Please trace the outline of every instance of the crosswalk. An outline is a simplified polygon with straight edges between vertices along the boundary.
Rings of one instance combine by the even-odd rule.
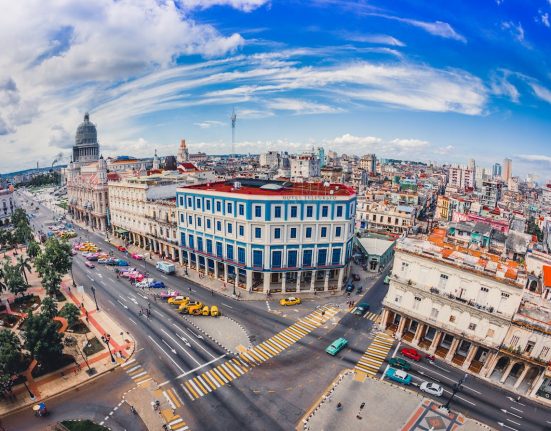
[[[330,306],[324,306],[306,316],[287,328],[256,346],[241,353],[236,357],[228,360],[213,368],[183,382],[182,387],[191,400],[205,396],[248,372],[252,367],[257,366],[277,355],[297,342],[309,333],[321,326],[338,313],[340,309]]]
[[[175,410],[183,405],[183,401],[172,387],[167,389],[159,389],[154,392],[157,398],[164,397],[167,403],[170,408],[163,408],[160,412],[165,422],[168,426],[170,430],[181,431],[188,431],[189,427],[180,415],[176,414]]]
[[[375,336],[374,339],[364,354],[355,366],[354,370],[356,374],[363,378],[366,376],[374,378],[389,352],[392,347],[394,340],[391,336],[379,331]]]
[[[151,380],[151,377],[147,371],[143,368],[141,364],[137,362],[134,357],[126,362],[121,366],[135,383],[139,385]]]
[[[380,318],[380,313],[370,312],[366,312],[362,317],[362,318],[378,323]],[[353,308],[349,310],[350,313],[354,313],[356,309],[356,307]]]

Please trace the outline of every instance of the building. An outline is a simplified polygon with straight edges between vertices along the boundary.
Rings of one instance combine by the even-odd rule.
[[[416,224],[416,211],[415,207],[403,205],[391,205],[380,203],[376,203],[369,205],[366,216],[368,224],[368,231],[376,233],[390,233],[398,236],[407,231]]]
[[[467,166],[469,170],[474,171],[476,171],[476,163],[475,159],[471,158],[472,159],[469,159]]]
[[[394,252],[395,241],[382,236],[370,235],[368,237],[358,238],[354,238],[355,244],[355,250],[361,254],[362,258],[362,262],[369,272],[381,272],[392,259]]]
[[[152,159],[139,159],[134,157],[128,156],[119,156],[115,158],[107,158],[107,167],[109,172],[116,172],[139,171],[144,165],[146,169],[150,169],[152,166]]]
[[[261,167],[267,167],[271,168],[276,169],[279,167],[280,156],[278,152],[276,151],[269,151],[267,152],[259,155],[259,163]]]
[[[234,180],[180,188],[177,192],[178,222],[183,263],[191,269],[204,273],[225,283],[231,282],[247,291],[292,293],[299,294],[305,292],[340,290],[347,278],[352,250],[356,196],[352,188],[340,184],[296,183],[238,178]]]
[[[492,176],[494,179],[499,178],[501,178],[502,172],[502,168],[501,164],[497,163],[495,163],[492,168]]]
[[[12,185],[10,185],[5,188],[0,188],[0,226],[9,224],[11,222],[11,218],[16,208],[16,204],[14,196],[14,189]]]
[[[107,167],[107,163],[99,154],[99,144],[97,140],[97,132],[96,127],[90,120],[87,112],[83,122],[78,126],[73,151],[73,160],[66,171],[67,179],[67,195],[68,211],[74,219],[78,220],[95,229],[105,230],[108,225]]]
[[[491,180],[486,180],[488,181],[483,181],[481,194],[480,201],[482,205],[485,205],[491,208],[496,208],[497,204],[501,199],[502,193],[502,188],[503,184],[499,181]]]
[[[502,178],[506,184],[507,184],[512,177],[512,160],[506,157],[503,161],[503,173]]]
[[[123,178],[117,175],[108,182],[108,189],[112,230],[114,235],[162,257],[169,258],[175,261],[180,261],[180,253],[177,229],[176,190],[180,186],[196,184],[214,180],[212,172],[196,172],[188,174],[183,174],[177,171],[164,171],[156,174]]]
[[[294,156],[290,158],[291,178],[298,180],[305,180],[313,178],[320,178],[320,161],[317,156],[309,153],[305,153],[300,155]]]
[[[376,164],[377,160],[375,154],[368,154],[363,156],[360,160],[360,168],[365,170],[370,174],[375,174],[376,172]]]
[[[462,167],[450,167],[448,172],[448,176],[449,180],[448,185],[456,190],[475,189],[475,172],[470,169]]]
[[[181,139],[177,155],[177,163],[181,164],[189,161],[189,153],[187,147],[185,139]]]

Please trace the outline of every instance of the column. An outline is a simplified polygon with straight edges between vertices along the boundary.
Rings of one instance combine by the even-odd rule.
[[[457,350],[460,340],[459,338],[454,337],[454,339],[451,344],[450,348],[445,358],[447,361],[451,361],[453,358]]]
[[[341,290],[343,286],[344,272],[344,268],[340,268],[339,271],[338,279],[338,283],[337,287],[339,291]]]
[[[478,346],[471,344],[470,348],[468,352],[465,360],[462,367],[464,370],[468,369],[472,362],[478,350]]]
[[[246,288],[248,292],[251,292],[252,290],[253,276],[252,270],[247,269],[246,272]]]
[[[532,387],[530,388],[528,396],[531,397],[535,397],[537,392],[541,386],[543,382],[544,378],[544,372],[541,372],[539,376],[540,377],[535,378]]]
[[[171,247],[171,255],[173,260],[176,260],[175,248],[173,247]]]
[[[434,353],[436,350],[440,341],[442,334],[443,334],[442,331],[436,331],[436,332],[432,341],[429,349],[429,353],[434,354]]]
[[[285,293],[286,291],[286,273],[284,272],[280,275],[282,275],[282,293]]]
[[[329,289],[329,271],[327,270],[325,270],[324,279],[324,291],[328,291]]]
[[[218,279],[218,263],[215,259],[214,261],[214,275],[215,279]]]
[[[302,272],[301,271],[297,271],[296,291],[298,293],[300,292],[301,280],[301,276]]]
[[[271,280],[271,273],[264,273],[263,285],[263,289],[264,293],[266,293],[270,292]]]
[[[227,283],[228,281],[228,264],[226,263],[222,264],[224,265],[224,282]],[[190,262],[189,259],[188,262]]]
[[[311,292],[315,292],[315,286],[316,276],[316,272],[317,271],[313,270],[311,272],[311,281],[310,290]]]
[[[510,360],[509,364],[505,370],[500,380],[500,383],[504,383],[505,381],[508,377],[514,365],[514,361]]]
[[[381,318],[381,320],[379,324],[381,330],[386,330],[387,322],[389,315],[389,311],[387,308],[383,308]]]
[[[479,374],[485,376],[483,377],[489,378],[493,372],[497,363],[499,359],[497,353],[493,352],[488,355],[488,356]]]
[[[425,326],[426,325],[418,321],[418,324],[414,337],[412,341],[413,344],[416,345],[418,344],[423,330]]]
[[[397,331],[396,330],[395,337],[397,339],[401,338],[404,330],[407,318],[405,316],[401,315],[399,316],[401,316]]]
[[[517,389],[520,385],[526,376],[526,375],[530,369],[530,367],[525,364],[524,364],[525,366],[523,371],[519,377],[518,378],[513,387],[515,389]]]
[[[180,266],[183,266],[183,254],[181,249],[180,248],[179,257],[179,262]],[[217,268],[215,264],[215,266],[215,272],[216,274],[216,270]]]

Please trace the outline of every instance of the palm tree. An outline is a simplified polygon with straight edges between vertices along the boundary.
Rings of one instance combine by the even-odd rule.
[[[28,284],[28,280],[26,272],[26,269],[30,274],[32,269],[30,263],[30,259],[28,256],[21,254],[17,259],[17,264],[18,268],[21,272],[24,277],[27,284]]]
[[[3,264],[1,262],[0,264],[0,292],[6,291],[7,289],[6,279],[6,275]]]

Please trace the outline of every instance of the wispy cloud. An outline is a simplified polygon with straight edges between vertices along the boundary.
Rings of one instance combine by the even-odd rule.
[[[507,30],[518,42],[523,43],[525,39],[525,34],[524,29],[521,23],[520,22],[516,23],[512,21],[506,21],[501,23],[501,27],[503,30]]]
[[[523,154],[518,156],[519,159],[529,162],[545,163],[551,165],[551,156],[546,155],[534,154]]]
[[[206,9],[215,6],[227,6],[246,12],[250,12],[266,4],[270,4],[269,0],[180,0],[180,3],[185,7],[191,9],[195,8],[202,9]]]
[[[266,102],[267,108],[274,110],[293,111],[299,114],[314,114],[333,113],[342,111],[342,109],[333,107],[320,103],[316,103],[300,99],[284,98],[274,98]]]
[[[203,129],[207,129],[209,128],[222,126],[226,124],[226,123],[220,121],[210,120],[206,120],[202,122],[195,123],[193,124]]]
[[[342,38],[349,41],[373,44],[386,45],[398,47],[404,47],[405,43],[392,36],[383,34],[370,34],[352,33],[347,31],[338,33],[340,36]]]

